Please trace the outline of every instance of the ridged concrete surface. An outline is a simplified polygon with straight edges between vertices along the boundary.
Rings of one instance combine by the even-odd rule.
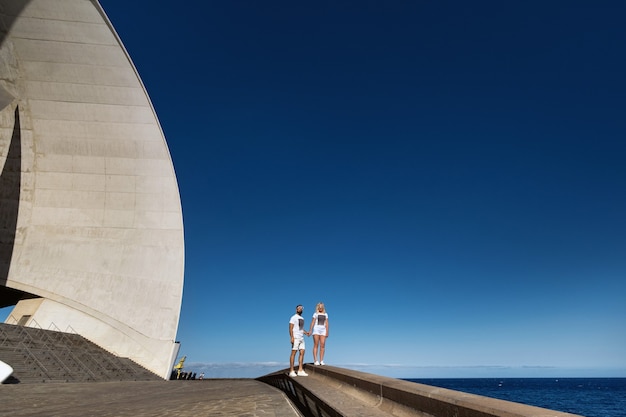
[[[215,380],[178,381],[78,383],[0,385],[0,416],[57,417],[113,416],[118,417],[131,416],[136,417],[159,416],[193,417],[204,416],[247,416],[292,417],[300,415],[281,391],[259,381],[248,379],[231,379]]]

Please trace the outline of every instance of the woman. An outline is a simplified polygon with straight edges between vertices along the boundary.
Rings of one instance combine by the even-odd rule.
[[[328,315],[322,302],[319,302],[316,306],[310,328],[309,333],[313,335],[314,343],[313,353],[314,365],[324,365],[325,343],[326,339],[329,335],[329,326]],[[318,350],[319,352],[319,361],[317,360],[318,356]]]

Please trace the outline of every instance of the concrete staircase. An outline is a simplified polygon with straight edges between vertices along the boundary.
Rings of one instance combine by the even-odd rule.
[[[77,334],[0,323],[0,360],[12,366],[14,370],[13,374],[3,383],[91,382],[118,381],[141,381],[162,380],[160,377],[127,358],[120,358],[105,350]]]

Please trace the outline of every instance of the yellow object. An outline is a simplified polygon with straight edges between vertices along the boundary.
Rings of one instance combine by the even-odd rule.
[[[186,356],[183,356],[178,363],[178,364],[174,366],[174,369],[182,370],[184,366],[184,361],[186,360]]]
[[[180,374],[184,366],[184,363],[186,359],[186,356],[183,356],[179,361],[174,367],[177,371],[177,378],[181,377],[180,376]]]

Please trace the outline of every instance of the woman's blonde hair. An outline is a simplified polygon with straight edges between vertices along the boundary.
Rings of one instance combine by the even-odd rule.
[[[323,302],[318,302],[315,308],[316,313],[319,309],[321,305],[322,308],[323,313],[326,313],[325,306]]]

